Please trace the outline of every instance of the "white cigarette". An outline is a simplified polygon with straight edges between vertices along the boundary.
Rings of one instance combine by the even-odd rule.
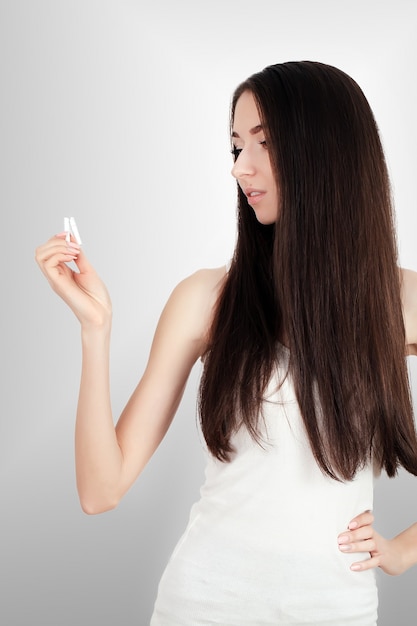
[[[78,244],[80,245],[83,243],[82,242],[76,223],[74,217],[70,217],[69,219],[69,223],[71,228],[72,233]]]
[[[70,242],[70,221],[68,217],[64,217],[64,230],[66,234],[66,238],[65,238],[67,242]]]

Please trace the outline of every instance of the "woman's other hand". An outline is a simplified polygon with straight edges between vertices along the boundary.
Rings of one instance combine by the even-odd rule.
[[[67,304],[72,310],[83,326],[90,327],[104,326],[111,321],[111,301],[106,288],[78,244],[72,239],[68,243],[65,238],[66,233],[60,233],[36,249],[35,258],[45,276],[53,289]],[[79,271],[72,270],[67,264],[73,260]]]
[[[353,571],[363,571],[378,567],[386,573],[390,575],[398,575],[404,572],[407,568],[405,567],[402,552],[396,538],[388,540],[375,531],[373,527],[374,517],[371,512],[367,511],[352,519],[348,526],[348,530],[341,533],[338,537],[339,550],[348,554],[369,552],[370,558],[361,561],[355,562],[350,566]]]

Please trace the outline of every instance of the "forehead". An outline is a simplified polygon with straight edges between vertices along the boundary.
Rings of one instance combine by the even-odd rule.
[[[253,94],[249,91],[244,91],[238,99],[235,106],[233,121],[233,134],[237,133],[239,135],[243,132],[247,132],[251,129],[260,125],[260,118],[256,102]]]

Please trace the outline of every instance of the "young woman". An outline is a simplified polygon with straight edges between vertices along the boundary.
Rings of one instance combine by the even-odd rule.
[[[76,472],[81,505],[88,514],[112,510],[139,475],[166,432],[180,402],[189,373],[197,358],[203,358],[204,366],[199,395],[199,411],[208,454],[206,480],[187,527],[162,577],[151,626],[219,624],[226,626],[296,624],[323,626],[374,625],[378,616],[374,568],[396,575],[417,563],[417,523],[390,541],[383,538],[373,529],[372,496],[374,474],[384,470],[392,477],[400,465],[417,476],[417,446],[405,356],[417,353],[417,273],[398,269],[388,175],[375,121],[362,91],[350,77],[334,67],[312,62],[292,62],[268,67],[239,86],[232,101],[231,126],[234,177],[238,184],[238,240],[230,267],[199,271],[181,282],[174,290],[161,315],[144,374],[114,429],[109,392],[109,354],[111,303],[105,287],[76,243],[59,234],[37,249],[37,261],[55,291],[68,303],[82,325],[83,364],[76,427]],[[65,263],[75,261],[80,273],[73,273]]]

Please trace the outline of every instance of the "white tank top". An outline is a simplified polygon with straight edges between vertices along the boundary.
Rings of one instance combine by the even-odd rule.
[[[262,425],[264,446],[257,445],[243,426],[234,436],[232,442],[236,451],[230,463],[223,463],[208,454],[205,482],[201,489],[201,498],[192,508],[188,525],[173,553],[160,582],[151,626],[259,626],[263,625],[344,626],[375,626],[377,617],[377,595],[374,571],[351,572],[350,563],[370,556],[365,554],[343,554],[338,550],[337,538],[353,517],[373,507],[373,473],[371,465],[359,472],[355,480],[345,483],[329,479],[320,471],[310,449],[291,380],[285,376],[288,363],[288,351],[282,347],[277,375],[270,383],[264,406]],[[285,381],[278,390],[278,381]]]

